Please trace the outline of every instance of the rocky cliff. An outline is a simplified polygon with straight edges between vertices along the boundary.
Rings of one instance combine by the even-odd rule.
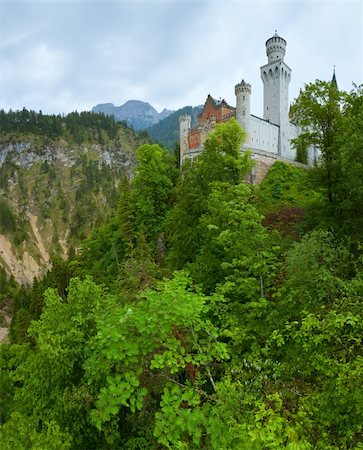
[[[75,248],[92,227],[102,223],[116,206],[118,197],[118,185],[122,176],[130,174],[135,163],[134,150],[139,144],[135,136],[131,130],[118,134],[117,138],[105,144],[87,143],[76,145],[61,139],[52,141],[38,136],[10,136],[0,144],[0,265],[20,283],[30,283],[34,277],[40,277],[51,267],[52,259],[60,257],[65,258],[71,247]]]

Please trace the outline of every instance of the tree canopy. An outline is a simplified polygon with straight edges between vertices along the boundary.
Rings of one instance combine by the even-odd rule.
[[[234,120],[218,125],[208,139],[201,157],[177,171],[172,156],[157,145],[144,145],[137,150],[138,168],[131,180],[124,178],[117,209],[113,217],[90,234],[70,260],[62,263],[29,290],[9,289],[23,314],[13,319],[12,343],[1,345],[1,449],[46,449],[247,449],[363,449],[363,364],[362,353],[363,313],[363,242],[360,232],[361,178],[360,174],[362,97],[360,88],[345,96],[342,104],[330,105],[328,85],[318,83],[300,95],[301,107],[310,102],[306,113],[296,105],[295,113],[305,118],[311,110],[327,117],[331,108],[336,118],[319,134],[320,121],[309,139],[321,139],[322,150],[321,167],[331,164],[333,187],[319,165],[310,172],[278,163],[259,187],[244,182],[251,165],[249,154],[239,152],[245,134]],[[300,208],[300,222],[283,215],[288,208]],[[325,131],[332,139],[328,142],[322,137]],[[290,221],[285,229],[278,221]],[[331,202],[337,214],[331,216]]]

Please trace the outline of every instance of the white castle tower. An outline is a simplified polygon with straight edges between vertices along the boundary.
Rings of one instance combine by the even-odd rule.
[[[191,129],[191,116],[189,115],[182,115],[177,119],[179,120],[180,142],[180,163],[181,165],[184,161],[184,157],[188,151],[189,150],[188,139],[188,135]]]
[[[291,70],[284,61],[286,49],[286,41],[276,33],[265,42],[268,63],[260,68],[264,89],[264,108],[263,119],[251,114],[250,104],[251,96],[251,85],[243,80],[235,86],[236,108],[231,107],[224,101],[217,101],[209,95],[202,111],[198,118],[198,126],[191,130],[191,116],[184,115],[179,117],[180,129],[180,142],[181,164],[187,159],[194,160],[203,150],[203,146],[207,135],[214,127],[216,123],[227,120],[234,115],[237,121],[246,132],[247,136],[241,150],[249,149],[252,153],[252,158],[260,162],[260,166],[266,168],[273,161],[280,158],[292,161],[296,159],[296,151],[290,141],[301,134],[301,129],[289,121],[289,85],[291,77]]]
[[[235,86],[236,104],[236,120],[247,133],[247,137],[245,143],[250,145],[251,141],[250,116],[250,105],[251,89],[251,85],[247,83],[242,79],[241,83],[240,83]]]
[[[266,41],[266,53],[268,57],[268,63],[260,68],[261,72],[261,76],[264,86],[264,119],[280,127],[279,136],[278,153],[282,156],[289,157],[290,149],[289,138],[290,130],[290,126],[288,114],[289,110],[289,105],[288,88],[291,76],[291,70],[284,61],[284,57],[286,49],[286,41],[275,32],[274,36]]]

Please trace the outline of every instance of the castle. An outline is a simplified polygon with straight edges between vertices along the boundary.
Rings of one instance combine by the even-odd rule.
[[[215,100],[209,94],[202,112],[198,118],[198,123],[195,128],[191,129],[191,117],[187,115],[179,116],[180,134],[180,160],[181,164],[187,159],[195,159],[201,152],[208,133],[215,127],[216,123],[225,121],[234,116],[247,133],[247,138],[241,149],[249,149],[252,153],[252,158],[258,162],[257,166],[268,167],[277,159],[293,162],[296,157],[296,152],[292,145],[291,140],[299,136],[303,130],[289,121],[289,85],[291,77],[291,70],[284,60],[287,42],[276,33],[266,41],[266,51],[268,62],[260,68],[261,76],[264,88],[264,98],[263,119],[250,113],[251,85],[243,80],[235,86],[236,107],[229,106],[225,100]],[[308,160],[310,164],[317,160],[316,149],[310,148],[308,156]]]

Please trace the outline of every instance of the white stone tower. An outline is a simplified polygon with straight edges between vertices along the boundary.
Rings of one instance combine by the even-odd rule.
[[[188,142],[188,133],[190,132],[191,126],[191,116],[189,115],[182,115],[177,119],[179,120],[180,140],[180,165],[182,165],[184,161],[184,156],[188,151],[189,147]]]
[[[291,70],[284,61],[284,57],[286,49],[286,41],[275,32],[274,36],[266,41],[266,53],[268,57],[268,63],[260,68],[261,72],[261,76],[264,86],[264,119],[280,127],[279,138],[278,153],[282,156],[289,157],[290,151],[289,137],[290,131],[289,114],[289,101],[288,88],[291,77]]]
[[[250,130],[250,105],[251,89],[251,85],[247,83],[242,79],[241,83],[240,83],[235,86],[236,104],[236,120],[246,132],[247,135],[245,143],[249,145],[251,141]]]

